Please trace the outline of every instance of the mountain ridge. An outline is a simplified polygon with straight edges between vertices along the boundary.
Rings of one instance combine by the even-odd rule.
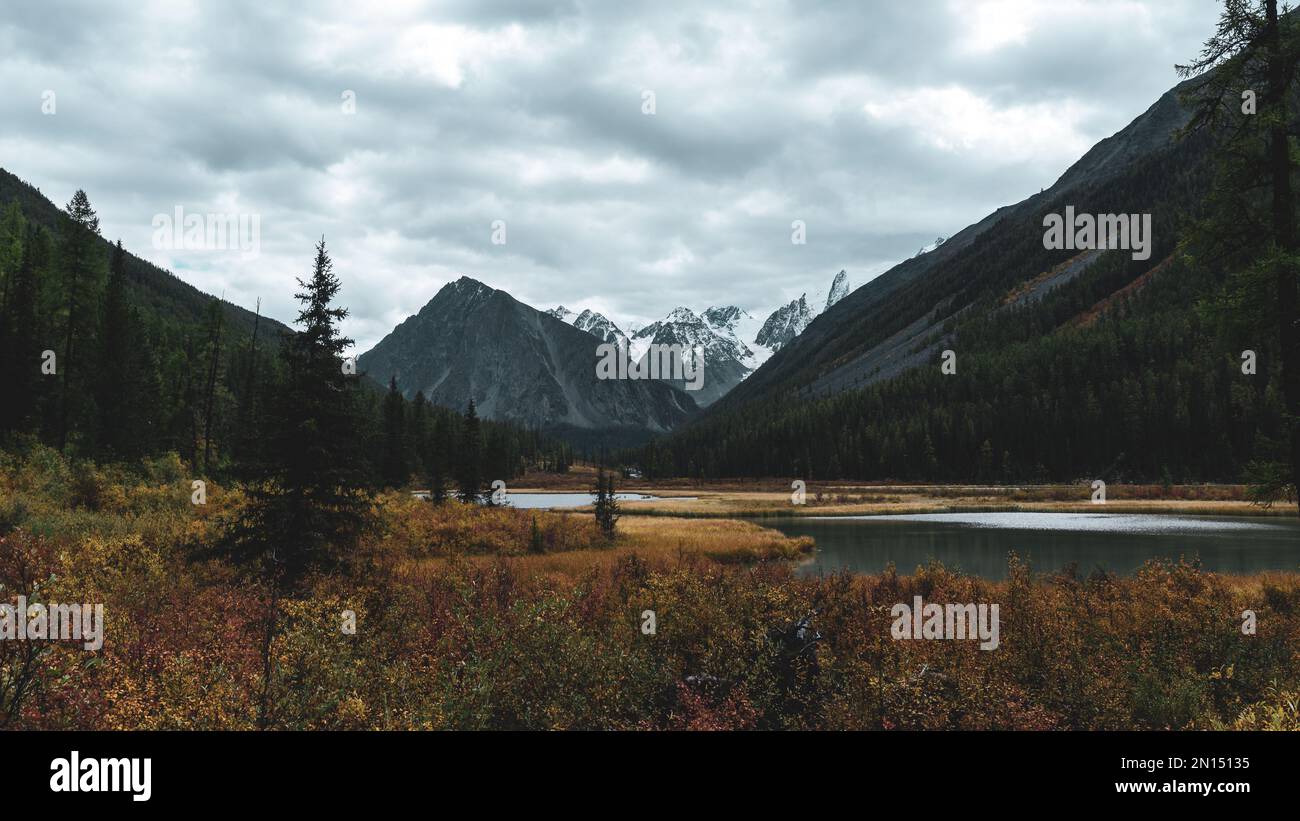
[[[849,294],[812,320],[791,346],[784,347],[709,412],[717,412],[778,391],[809,391],[818,395],[832,394],[900,373],[923,362],[937,349],[933,342],[925,344],[924,356],[910,351],[938,329],[959,310],[970,306],[962,296],[971,292],[972,282],[954,283],[947,294],[918,307],[918,299],[898,296],[917,289],[913,283],[928,284],[927,276],[955,263],[966,263],[974,255],[996,256],[985,235],[1001,224],[1037,222],[1031,218],[1068,195],[1086,195],[1132,169],[1132,164],[1168,149],[1173,135],[1189,119],[1178,98],[1189,82],[1181,83],[1170,89],[1120,131],[1098,142],[1065,170],[1051,187],[1013,204],[1000,207],[928,251],[904,261]],[[1040,247],[1042,262],[1026,279],[1052,267],[1049,252]],[[1041,242],[1041,226],[1016,239]],[[917,325],[924,316],[937,314],[933,321]],[[877,347],[892,340],[895,344]]]
[[[654,380],[597,379],[596,369],[600,338],[466,275],[445,286],[418,311],[400,323],[374,347],[358,357],[358,367],[382,382],[393,378],[407,398],[421,390],[434,403],[457,407],[473,399],[481,416],[546,429],[569,427],[583,430],[620,429],[667,432],[698,411],[692,396]]]
[[[251,335],[254,324],[259,322],[259,335],[270,345],[278,344],[277,332],[294,333],[289,326],[264,314],[258,318],[254,312],[226,300],[204,292],[171,272],[159,267],[124,248],[124,267],[129,287],[133,292],[132,303],[145,306],[162,316],[201,324],[205,319],[208,304],[212,299],[220,302],[228,327],[238,330],[242,335]],[[58,233],[62,212],[43,192],[0,166],[0,210],[16,200],[27,219],[53,232]],[[106,264],[115,241],[101,236],[101,248]]]

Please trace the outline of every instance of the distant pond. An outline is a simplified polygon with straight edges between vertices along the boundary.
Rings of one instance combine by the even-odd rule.
[[[594,503],[595,494],[587,492],[527,493],[509,492],[507,496],[506,506],[522,509],[564,509],[584,507]],[[620,501],[652,502],[669,501],[693,501],[696,497],[664,497],[635,493],[615,493],[616,499]],[[413,494],[422,498],[427,498],[428,494],[424,492]]]
[[[804,576],[840,571],[878,573],[891,562],[904,575],[936,558],[949,568],[989,579],[1005,579],[1008,553],[1015,552],[1038,572],[1052,572],[1074,564],[1084,576],[1097,568],[1129,576],[1151,557],[1199,559],[1204,570],[1240,575],[1267,570],[1300,571],[1300,521],[1289,517],[1216,517],[1177,515],[1005,512],[764,519],[760,523],[790,536],[811,536],[816,540],[817,552],[799,568]]]

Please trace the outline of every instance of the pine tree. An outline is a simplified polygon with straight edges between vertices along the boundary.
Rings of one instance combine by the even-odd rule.
[[[431,503],[441,505],[448,498],[446,467],[449,463],[450,453],[449,443],[450,437],[447,428],[448,421],[443,419],[435,419],[430,433],[428,448],[424,455]]]
[[[14,201],[9,204],[0,220],[0,321],[7,315],[10,291],[13,279],[21,263],[28,230],[26,220],[18,203]]]
[[[411,408],[408,441],[408,470],[424,477],[427,467],[423,461],[430,448],[429,413],[429,404],[422,391],[418,389],[412,401]]]
[[[597,523],[603,531],[604,527],[603,518],[607,505],[606,487],[603,466],[598,473],[593,506],[593,513]]]
[[[39,273],[48,262],[49,242],[42,228],[30,234],[22,249],[21,258],[16,269],[7,281],[4,333],[0,338],[0,375],[6,387],[6,400],[0,403],[0,437],[5,437],[27,429],[36,411],[41,389],[40,358],[41,354],[39,308]]]
[[[161,368],[164,382],[168,390],[163,409],[166,448],[177,451],[184,462],[195,464],[198,438],[197,421],[199,413],[199,398],[194,376],[198,365],[193,334],[186,334],[179,348],[173,347],[167,354]]]
[[[457,481],[458,498],[464,502],[477,502],[482,494],[483,481],[481,471],[482,455],[481,428],[474,401],[471,397],[462,424],[460,448],[457,457],[458,462]]]
[[[134,420],[143,410],[144,396],[138,396],[133,389],[140,384],[140,376],[131,372],[140,365],[132,348],[139,335],[132,326],[132,314],[127,301],[125,278],[125,253],[119,239],[113,250],[101,316],[98,344],[98,359],[95,372],[95,403],[98,411],[96,449],[101,456],[109,458],[125,458],[134,455],[136,432]]]
[[[489,428],[486,433],[486,442],[484,462],[490,480],[512,478],[514,474],[510,458],[507,432],[496,428]]]
[[[295,297],[303,304],[296,322],[302,330],[284,338],[280,350],[285,377],[270,411],[260,481],[253,487],[248,513],[226,542],[236,559],[257,564],[269,574],[273,591],[294,585],[312,570],[337,568],[349,564],[360,536],[369,525],[368,471],[363,458],[355,381],[343,373],[343,354],[353,341],[340,335],[337,324],[347,316],[347,309],[331,306],[341,287],[322,239],[317,246],[313,274]]]
[[[161,428],[159,413],[161,393],[158,376],[158,367],[153,348],[138,309],[133,307],[129,310],[127,325],[129,337],[127,358],[130,364],[126,374],[127,393],[133,404],[124,417],[124,431],[121,438],[122,456],[127,459],[136,459],[157,449],[157,434]]]
[[[405,428],[405,400],[398,388],[395,377],[390,377],[389,389],[384,399],[382,412],[383,422],[382,465],[383,482],[388,487],[400,487],[406,484],[409,479],[409,468],[407,462],[407,447]]]
[[[1182,76],[1195,79],[1184,97],[1195,105],[1192,119],[1184,133],[1211,132],[1221,141],[1218,150],[1223,164],[1218,195],[1220,225],[1242,245],[1259,236],[1268,246],[1255,262],[1260,286],[1269,288],[1278,336],[1282,389],[1288,416],[1287,447],[1292,492],[1300,504],[1300,499],[1300,438],[1300,239],[1297,235],[1296,204],[1292,179],[1300,155],[1292,149],[1293,93],[1300,64],[1300,22],[1294,14],[1279,19],[1277,0],[1226,0],[1217,29],[1194,62],[1177,67]],[[1255,192],[1262,188],[1270,193],[1266,214],[1256,216]],[[1257,112],[1248,111],[1242,96],[1255,93],[1262,90]]]
[[[597,479],[596,498],[593,508],[597,523],[606,539],[612,541],[616,534],[616,525],[619,518],[619,509],[612,474],[607,474],[603,466],[599,470]]]
[[[542,533],[538,525],[536,515],[533,514],[530,535],[530,541],[529,552],[536,554],[540,554],[545,552],[545,547]]]
[[[209,302],[209,329],[207,374],[205,384],[203,448],[203,467],[205,474],[210,473],[211,468],[213,429],[215,410],[215,400],[218,382],[218,371],[221,354],[221,339],[224,314],[220,301],[214,299]]]
[[[56,438],[58,449],[65,450],[74,414],[73,407],[78,401],[74,377],[88,370],[74,357],[80,356],[83,346],[89,349],[90,341],[87,329],[96,307],[101,261],[98,257],[99,221],[84,191],[78,190],[65,209],[63,252],[64,256],[63,289],[66,309],[62,356],[57,362],[61,380]]]
[[[243,366],[242,383],[236,413],[236,430],[232,437],[233,453],[237,466],[257,449],[262,428],[261,407],[261,387],[259,363],[260,297],[256,303],[253,328]]]

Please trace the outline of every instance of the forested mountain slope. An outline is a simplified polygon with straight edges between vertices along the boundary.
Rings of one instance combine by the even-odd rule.
[[[136,306],[172,320],[202,323],[213,297],[174,275],[127,251],[125,258],[125,271],[132,302]],[[0,167],[0,211],[11,202],[17,202],[27,220],[54,233],[59,232],[61,209],[37,189]],[[243,335],[251,334],[255,319],[254,312],[229,302],[221,301],[227,328]],[[273,345],[278,336],[277,331],[288,330],[284,324],[264,316],[260,319],[261,330]],[[104,259],[108,259],[114,238],[101,238],[101,248]]]
[[[1269,454],[1283,427],[1270,334],[1217,312],[1230,272],[1179,247],[1215,182],[1209,137],[1174,138],[1189,117],[1178,98],[1185,85],[1172,90],[1122,131],[1095,146],[1047,190],[999,210],[927,253],[902,263],[833,306],[740,386],[686,428],[634,455],[653,474],[712,476],[749,475],[936,480],[1201,479],[1239,480],[1250,461]],[[1134,260],[1131,250],[1047,250],[1043,217],[1069,208],[1088,214],[1151,214],[1153,239],[1149,259]],[[1254,375],[1242,374],[1242,350],[1257,350],[1261,365]],[[943,351],[954,352],[955,373],[942,371]]]

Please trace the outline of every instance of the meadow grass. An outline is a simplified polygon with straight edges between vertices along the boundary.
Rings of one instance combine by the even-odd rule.
[[[249,502],[238,486],[209,485],[208,505],[190,504],[189,471],[171,459],[128,471],[69,462],[50,450],[0,462],[0,586],[6,599],[104,603],[104,647],[90,653],[74,642],[0,641],[0,727],[31,729],[717,729],[1300,729],[1300,573],[1273,572],[1236,576],[1205,572],[1193,564],[1150,561],[1129,578],[1100,573],[1035,574],[1012,556],[1005,581],[955,573],[934,562],[906,574],[797,576],[792,562],[812,548],[811,540],[787,538],[752,521],[625,515],[611,544],[587,514],[428,504],[396,490],[373,497],[377,523],[351,560],[275,597],[257,570],[203,554]],[[904,641],[893,638],[891,608],[918,595],[931,603],[999,603],[1002,643],[992,652],[971,641]],[[809,619],[818,639],[789,639],[798,620]],[[1246,610],[1255,614],[1256,632],[1242,632]],[[339,628],[344,613],[355,616],[355,632]]]
[[[620,521],[618,534],[612,543],[599,542],[575,549],[537,553],[515,551],[485,555],[457,555],[481,565],[503,558],[519,573],[576,578],[592,569],[607,570],[629,554],[658,565],[691,557],[726,565],[792,561],[811,553],[814,548],[812,537],[790,537],[752,522],[719,519],[697,520],[681,518],[628,516]],[[410,559],[402,564],[404,572],[424,573],[449,567],[451,557]],[[542,526],[549,527],[554,521],[595,523],[590,515],[578,513],[540,513]]]
[[[701,488],[693,493],[675,489],[669,492],[639,487],[628,490],[666,496],[683,494],[695,496],[692,500],[647,502],[629,501],[622,504],[629,515],[682,517],[686,518],[844,516],[977,512],[1041,512],[1165,514],[1225,516],[1295,516],[1297,511],[1287,504],[1266,508],[1248,501],[1240,486],[1139,486],[1117,485],[1108,487],[1106,504],[1093,504],[1089,487],[1083,485],[1022,487],[956,486],[808,486],[803,504],[792,504],[790,491]]]

